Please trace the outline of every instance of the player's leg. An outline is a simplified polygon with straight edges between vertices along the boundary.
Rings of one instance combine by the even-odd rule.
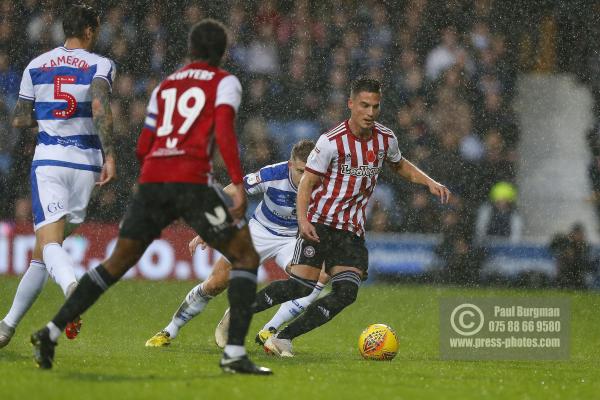
[[[256,276],[260,259],[253,246],[248,226],[234,225],[224,202],[215,189],[208,187],[199,187],[190,199],[185,194],[179,198],[186,222],[191,226],[204,238],[211,247],[216,249],[224,255],[230,261],[232,266],[229,274],[228,293],[228,298],[230,305],[230,323],[227,344],[219,366],[226,372],[234,372],[258,374],[271,374],[270,370],[255,366],[247,357],[244,343],[252,316],[252,304],[256,291]],[[198,207],[197,198],[203,199],[202,206]]]
[[[321,250],[321,243],[311,243],[301,238],[296,241],[294,255],[289,270],[290,279],[284,280],[274,281],[257,293],[254,308],[254,312],[261,312],[273,306],[284,303],[288,301],[305,297],[311,294],[314,290],[317,284],[325,255],[325,251]]]
[[[265,344],[265,348],[283,356],[292,356],[291,340],[328,322],[356,300],[359,287],[368,267],[368,252],[364,243],[364,239],[354,235],[353,233],[328,229],[328,235],[319,234],[322,243],[330,244],[322,246],[327,250],[328,255],[325,261],[328,274],[332,277],[332,291],[327,295],[317,300],[308,306],[305,312],[275,336],[270,337]],[[330,264],[335,266],[331,268],[327,268]]]
[[[35,348],[35,358],[40,368],[51,368],[53,360],[55,347],[61,332],[66,327],[67,323],[83,313],[96,302],[105,291],[116,282],[132,267],[136,264],[150,243],[120,237],[111,256],[101,264],[84,274],[74,292],[67,299],[53,319],[42,329],[32,335],[32,343]]]
[[[166,329],[170,333],[172,338],[176,336],[180,328],[191,319],[203,311],[210,300],[221,293],[227,288],[231,266],[229,262],[225,257],[221,257],[215,264],[210,276],[206,280],[195,287],[187,294],[185,299],[173,317],[172,321]]]
[[[269,337],[265,343],[266,349],[284,357],[292,357],[293,353],[291,341],[296,337],[308,332],[330,321],[345,308],[353,303],[356,299],[362,276],[362,271],[357,268],[340,266],[331,270],[332,278],[332,291],[327,295],[317,300],[308,306],[305,311],[289,325],[275,335]]]
[[[221,257],[215,264],[210,276],[204,281],[190,290],[178,309],[173,316],[171,321],[166,327],[156,334],[146,342],[146,347],[160,347],[169,345],[172,339],[176,338],[180,329],[193,318],[202,312],[210,300],[222,292],[227,288],[231,266],[229,262],[225,257]]]
[[[278,265],[287,265],[293,256],[293,251],[295,243],[295,237],[284,237],[276,235],[266,229],[264,226],[254,219],[252,219],[248,222],[248,226],[254,247],[260,258],[260,263],[263,264],[267,259],[276,258],[276,262],[282,263]],[[227,342],[228,336],[230,314],[228,309],[218,324],[215,330],[215,342],[219,347],[224,348]]]
[[[176,218],[176,214],[170,202],[173,191],[169,190],[159,184],[148,184],[139,186],[130,203],[122,224],[116,246],[109,258],[83,275],[75,291],[66,301],[52,320],[45,327],[32,335],[31,340],[35,350],[35,360],[40,368],[51,368],[54,356],[54,348],[62,330],[69,322],[92,306],[106,290],[120,279],[129,269],[135,265],[154,238],[158,237],[163,228]]]
[[[11,309],[0,325],[0,347],[5,346],[14,332],[16,326],[33,304],[47,281],[48,273],[59,285],[66,297],[73,292],[77,283],[69,256],[62,248],[63,239],[71,232],[65,232],[65,216],[68,211],[68,191],[66,180],[75,172],[68,169],[46,166],[44,167],[32,167],[31,173],[32,199],[36,239],[31,261],[28,269],[20,281]],[[49,244],[48,250],[45,255],[43,249]],[[49,264],[44,263],[43,259],[48,259]],[[92,181],[88,185],[94,186]],[[93,173],[88,172],[92,177]]]
[[[63,247],[63,242],[76,228],[80,224],[84,222],[89,201],[99,174],[93,171],[69,168],[41,167],[37,169],[38,181],[44,188],[44,194],[40,194],[40,202],[49,213],[45,215],[45,220],[36,226],[36,240],[40,243],[45,263],[50,275],[62,289],[65,297],[69,297],[75,290],[77,283],[74,268],[74,262]],[[70,339],[74,339],[79,334],[82,323],[79,315],[74,320],[68,323],[65,329],[66,336]]]
[[[299,316],[307,307],[317,299],[328,282],[330,277],[322,270],[318,281],[313,290],[308,296],[301,298],[288,301],[282,304],[276,313],[263,327],[258,333],[255,339],[258,345],[263,345],[270,336],[278,331],[279,327]]]
[[[268,338],[277,331],[279,327],[295,318],[306,309],[305,308],[317,298],[328,281],[329,277],[323,270],[313,291],[308,296],[288,301],[282,304],[271,320],[264,325],[263,329],[259,331],[255,338],[257,344],[263,345]],[[288,269],[292,261],[294,255],[296,244],[296,238],[284,242],[280,242],[280,244],[275,252],[275,262],[289,273]]]
[[[41,251],[37,243],[35,244],[29,267],[23,276],[20,281],[10,309],[6,316],[0,322],[0,348],[7,345],[12,337],[18,324],[33,304],[42,290],[48,278],[48,273],[44,264],[41,260]]]
[[[90,171],[80,171],[75,169],[52,166],[33,166],[31,172],[32,200],[35,227],[36,243],[41,251],[41,256],[48,271],[53,280],[59,285],[66,296],[72,292],[77,282],[74,271],[74,263],[69,255],[62,246],[65,237],[66,223],[67,217],[71,211],[71,192],[76,191],[91,193],[94,185],[95,174]]]
[[[72,293],[77,283],[74,271],[74,264],[70,256],[62,246],[65,236],[66,222],[64,217],[56,221],[43,226],[36,230],[36,243],[38,243],[42,251],[42,257],[49,274],[52,278],[61,288],[65,297]]]

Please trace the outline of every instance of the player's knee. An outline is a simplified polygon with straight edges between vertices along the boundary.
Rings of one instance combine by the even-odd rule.
[[[225,279],[210,279],[204,282],[203,286],[203,290],[207,295],[212,296],[216,296],[223,292],[227,288],[228,284],[228,276],[224,276]]]
[[[230,258],[231,263],[233,268],[238,269],[255,269],[259,267],[260,261],[260,257],[253,248],[249,248],[241,252],[241,253]]]
[[[356,300],[359,288],[360,282],[360,277],[357,276],[359,275],[354,273],[355,277],[352,276],[337,280],[335,276],[332,280],[332,292],[341,306],[346,307],[352,304]]]
[[[119,239],[115,249],[109,258],[103,262],[105,269],[114,277],[119,278],[124,275],[127,271],[137,263],[143,254],[148,245],[129,240],[125,240]]]
[[[307,296],[311,294],[315,287],[317,282],[313,280],[306,279],[292,274],[289,280],[288,279],[289,289],[294,299],[302,298]]]

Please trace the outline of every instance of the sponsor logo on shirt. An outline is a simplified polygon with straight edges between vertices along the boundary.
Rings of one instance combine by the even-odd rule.
[[[350,175],[360,177],[372,177],[379,174],[382,168],[376,167],[372,167],[363,165],[355,168],[345,164],[341,168],[341,173],[345,175]]]

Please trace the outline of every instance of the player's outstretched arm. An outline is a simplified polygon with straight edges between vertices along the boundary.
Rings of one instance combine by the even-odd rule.
[[[307,240],[318,242],[320,241],[315,228],[308,220],[308,207],[313,189],[321,180],[320,176],[306,170],[303,174],[298,188],[297,201],[297,214],[299,230],[301,237]]]
[[[26,100],[19,98],[15,106],[13,113],[12,126],[15,128],[32,128],[37,126],[37,122],[34,116],[33,105],[33,101]]]
[[[100,138],[105,156],[105,163],[101,172],[100,181],[96,184],[101,186],[115,179],[116,177],[116,167],[114,143],[113,122],[112,113],[110,105],[110,87],[108,82],[103,79],[94,79],[90,87],[92,99],[92,114],[93,122],[96,132]]]
[[[398,163],[391,163],[396,173],[405,179],[411,182],[427,186],[432,194],[440,198],[441,203],[445,205],[448,201],[450,196],[450,191],[443,184],[439,183],[430,177],[409,161],[405,159],[401,159]]]

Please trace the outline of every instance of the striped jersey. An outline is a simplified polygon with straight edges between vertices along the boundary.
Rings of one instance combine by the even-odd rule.
[[[34,113],[39,129],[34,161],[47,160],[72,163],[87,166],[99,172],[103,164],[101,142],[93,127],[90,86],[94,78],[105,79],[111,87],[115,76],[115,67],[113,61],[82,49],[68,49],[64,47],[58,47],[33,59],[25,69],[21,82],[19,96],[22,99],[34,102]]]
[[[260,171],[246,175],[243,180],[245,189],[248,194],[255,194],[264,193],[263,199],[257,207],[252,217],[255,219],[270,232],[275,235],[295,237],[297,233],[296,200],[297,189],[292,180],[291,172],[287,161],[266,166],[260,169]]]
[[[305,170],[323,177],[321,184],[315,187],[312,193],[308,210],[308,219],[313,223],[319,223],[338,229],[351,231],[360,236],[364,235],[364,226],[365,212],[368,201],[376,185],[385,160],[395,163],[399,162],[402,158],[397,139],[392,130],[376,122],[370,139],[361,139],[352,134],[346,120],[328,132],[321,135],[315,147],[308,158]]]

